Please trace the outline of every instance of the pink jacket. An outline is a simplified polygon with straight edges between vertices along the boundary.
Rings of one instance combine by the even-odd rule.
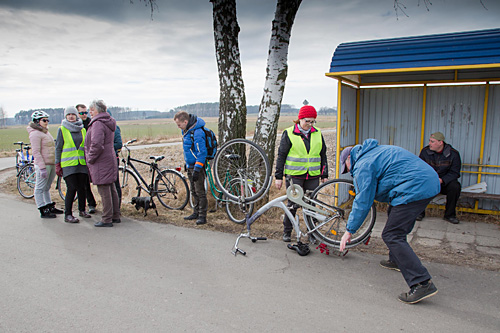
[[[96,185],[102,185],[111,184],[115,182],[118,176],[117,158],[114,149],[114,132],[116,128],[116,121],[106,112],[102,112],[93,117],[89,125],[85,139],[85,157],[89,171],[91,182]]]
[[[55,144],[54,139],[49,131],[43,132],[41,125],[31,123],[27,128],[31,145],[32,153],[34,157],[34,163],[41,169],[45,169],[47,165],[55,165]]]

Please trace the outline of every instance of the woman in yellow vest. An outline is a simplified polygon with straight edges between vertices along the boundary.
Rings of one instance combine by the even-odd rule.
[[[88,179],[88,173],[84,155],[84,142],[86,133],[82,121],[77,115],[78,112],[75,107],[71,106],[65,108],[64,114],[65,118],[62,122],[58,130],[56,141],[56,156],[55,158],[57,175],[64,178],[67,188],[67,192],[65,198],[65,222],[78,224],[79,220],[73,216],[72,209],[76,193],[78,193],[78,202],[79,216],[87,218],[91,217],[86,211],[85,207],[86,199],[86,186]]]
[[[290,186],[290,181],[301,186],[305,190],[314,190],[319,184],[320,178],[324,183],[328,177],[328,171],[325,141],[321,133],[320,129],[314,126],[317,117],[317,113],[314,107],[306,105],[299,110],[298,120],[294,121],[295,125],[289,128],[285,129],[282,135],[277,157],[275,177],[275,185],[278,190],[282,187],[284,174],[286,178],[286,187]],[[283,222],[284,228],[283,241],[287,242],[291,241],[292,224],[286,215]],[[294,217],[298,207],[289,201],[288,206]]]

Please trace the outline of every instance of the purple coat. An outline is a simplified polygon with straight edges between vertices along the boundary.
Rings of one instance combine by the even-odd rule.
[[[116,121],[106,112],[102,112],[93,117],[89,125],[85,139],[85,157],[89,172],[91,182],[95,185],[102,185],[111,184],[115,182],[117,178],[117,160],[114,148],[114,132],[116,128]]]

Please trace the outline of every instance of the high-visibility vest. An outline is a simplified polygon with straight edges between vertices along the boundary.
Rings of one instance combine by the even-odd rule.
[[[294,125],[286,130],[292,145],[286,159],[284,174],[295,176],[304,174],[307,172],[312,176],[317,176],[321,174],[321,158],[320,154],[322,149],[322,140],[321,131],[317,128],[315,132],[310,132],[310,148],[308,153],[305,144],[302,139],[301,136],[293,134]]]
[[[82,141],[80,147],[77,148],[69,130],[62,126],[60,128],[63,136],[64,142],[63,148],[61,156],[61,167],[76,166],[79,164],[86,165],[86,162],[84,156],[84,144],[86,133],[85,127],[81,129],[82,136]]]

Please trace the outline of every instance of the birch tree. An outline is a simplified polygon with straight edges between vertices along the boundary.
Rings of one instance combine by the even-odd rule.
[[[240,29],[237,19],[236,12],[236,0],[209,0],[213,5],[213,20],[215,47],[218,69],[220,91],[219,102],[218,137],[220,144],[235,138],[244,138],[246,134],[246,118],[247,114],[246,99],[241,67],[238,37]]]

